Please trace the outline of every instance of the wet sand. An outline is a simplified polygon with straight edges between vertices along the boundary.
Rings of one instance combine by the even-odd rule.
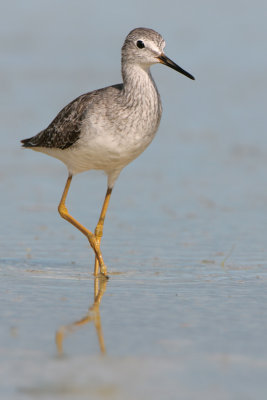
[[[207,1],[198,5],[192,29],[176,50],[175,34],[169,28],[175,20],[157,28],[167,39],[169,56],[196,75],[196,82],[192,83],[158,67],[151,69],[162,96],[164,111],[162,123],[155,141],[141,157],[123,171],[114,190],[106,220],[102,250],[111,275],[108,282],[95,288],[92,252],[83,236],[57,214],[57,209],[67,173],[63,165],[49,157],[19,148],[19,140],[40,131],[63,105],[82,92],[119,81],[119,47],[124,26],[117,26],[108,53],[99,55],[101,68],[87,55],[83,54],[85,43],[97,50],[105,44],[101,35],[94,41],[86,41],[84,24],[76,24],[75,31],[70,22],[85,11],[73,9],[69,2],[61,24],[69,26],[75,56],[66,55],[68,48],[53,22],[48,34],[36,27],[50,11],[48,5],[39,12],[32,2],[31,15],[28,9],[22,10],[13,27],[2,24],[5,39],[2,89],[5,99],[1,112],[0,187],[1,194],[0,265],[1,342],[0,397],[11,399],[37,398],[48,399],[175,399],[266,399],[267,337],[267,187],[266,182],[267,160],[266,120],[264,98],[267,88],[265,73],[267,61],[261,47],[262,30],[266,33],[260,10],[256,6],[258,24],[254,25],[253,47],[246,39],[243,21],[251,22],[251,10],[231,5],[232,15],[228,15],[227,7],[220,6],[218,11]],[[68,197],[68,207],[72,214],[89,228],[94,229],[106,189],[105,176],[91,172],[75,177]],[[196,15],[204,17],[208,11],[214,19],[209,20],[214,33],[213,39]],[[219,29],[218,20],[227,16],[228,32]],[[154,25],[150,19],[146,25],[155,28],[162,16],[159,9]],[[60,24],[60,6],[55,5],[55,19]],[[138,25],[137,19],[128,19],[126,33],[130,24]],[[215,42],[223,46],[222,53],[213,46]],[[185,22],[180,28],[184,35],[188,28]]]

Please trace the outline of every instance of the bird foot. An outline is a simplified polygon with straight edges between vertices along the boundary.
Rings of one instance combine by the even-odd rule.
[[[102,254],[100,249],[100,245],[101,237],[99,237],[94,234],[93,234],[89,236],[88,235],[88,240],[91,246],[95,253],[95,264],[94,275],[96,276],[100,276],[108,278],[107,272],[107,268],[103,260]],[[99,270],[100,268],[100,272],[99,274]]]
[[[100,274],[98,274],[102,277],[104,277],[108,279],[109,277],[108,278],[107,268],[105,264],[101,264],[103,265],[100,265]]]

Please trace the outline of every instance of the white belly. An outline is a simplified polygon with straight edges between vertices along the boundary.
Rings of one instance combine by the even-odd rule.
[[[132,134],[117,135],[99,131],[98,132],[95,136],[90,130],[90,135],[85,132],[76,144],[69,148],[63,150],[52,148],[35,148],[37,150],[59,159],[65,164],[72,175],[93,169],[98,170],[103,170],[108,176],[114,171],[120,171],[128,164],[140,155],[152,141],[156,132],[155,130],[148,132],[136,132]]]

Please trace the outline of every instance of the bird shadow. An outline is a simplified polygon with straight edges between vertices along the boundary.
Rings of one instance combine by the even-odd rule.
[[[65,353],[63,347],[65,337],[88,323],[93,322],[95,327],[98,339],[99,347],[101,354],[105,354],[106,350],[104,340],[102,329],[100,311],[100,304],[103,296],[106,290],[107,281],[106,277],[100,277],[95,277],[94,282],[94,300],[93,304],[89,307],[88,311],[85,316],[78,320],[66,325],[61,326],[56,332],[55,339],[58,355],[61,356]]]

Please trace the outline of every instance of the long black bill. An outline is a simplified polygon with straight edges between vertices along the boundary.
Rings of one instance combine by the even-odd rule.
[[[159,62],[179,72],[189,78],[193,80],[195,80],[194,76],[191,75],[191,74],[184,70],[176,64],[164,54],[161,54],[158,58]]]

